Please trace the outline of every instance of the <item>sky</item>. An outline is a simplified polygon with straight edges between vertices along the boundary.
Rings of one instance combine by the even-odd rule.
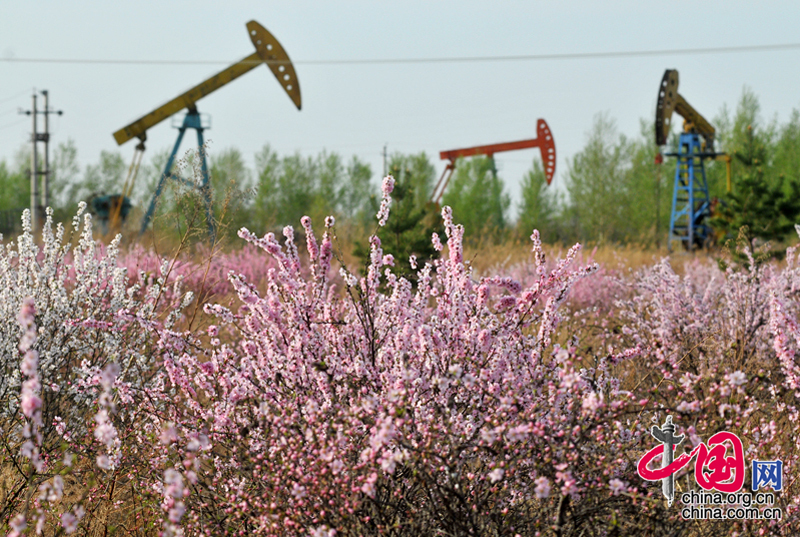
[[[765,120],[786,121],[800,102],[800,45],[783,49],[694,54],[664,53],[644,56],[354,64],[314,63],[322,61],[526,56],[679,50],[800,44],[800,5],[790,1],[717,2],[569,1],[367,1],[171,0],[36,2],[0,0],[0,159],[9,161],[30,136],[30,119],[17,111],[30,108],[32,90],[49,90],[51,106],[65,113],[52,119],[52,143],[74,139],[82,165],[98,161],[101,150],[120,151],[127,162],[133,157],[134,140],[118,147],[112,133],[254,51],[244,25],[253,18],[278,38],[296,67],[304,107],[298,112],[266,66],[260,66],[198,102],[198,111],[211,116],[210,154],[232,146],[241,150],[252,167],[254,155],[267,143],[280,154],[315,155],[324,149],[349,158],[354,154],[371,165],[376,185],[383,170],[382,152],[428,153],[440,174],[444,166],[439,151],[536,137],[536,118],[544,118],[552,130],[558,155],[554,188],[562,188],[569,160],[583,147],[596,114],[603,113],[615,120],[620,133],[638,137],[642,118],[652,122],[659,82],[666,68],[679,69],[681,95],[710,120],[726,105],[733,110],[745,86],[757,94]],[[519,184],[537,154],[537,149],[495,155],[501,176],[514,201],[519,200]],[[177,132],[168,120],[148,130],[148,155],[173,145]],[[216,61],[220,64],[69,63],[63,60],[169,60],[179,62]],[[192,146],[185,140],[180,153]]]

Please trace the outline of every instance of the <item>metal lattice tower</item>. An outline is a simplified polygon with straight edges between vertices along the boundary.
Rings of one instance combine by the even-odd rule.
[[[710,229],[706,220],[710,215],[710,196],[703,162],[707,158],[714,158],[717,154],[704,152],[704,146],[698,133],[681,133],[678,152],[669,154],[678,158],[675,176],[668,248],[672,250],[672,241],[681,241],[688,251],[704,244],[710,235]]]

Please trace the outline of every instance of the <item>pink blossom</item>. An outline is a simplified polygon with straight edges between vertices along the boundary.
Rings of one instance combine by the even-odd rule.
[[[25,516],[22,514],[18,514],[13,517],[9,523],[10,528],[12,529],[12,533],[15,532],[17,536],[22,533],[27,527]]]
[[[728,375],[728,379],[731,385],[735,387],[741,386],[747,382],[747,377],[742,371],[736,371]]]
[[[311,537],[335,537],[336,533],[337,533],[335,529],[331,529],[324,525],[310,530]]]
[[[375,484],[378,478],[377,473],[372,473],[365,481],[361,487],[361,491],[365,494],[370,497],[374,497],[376,492]]]
[[[174,424],[169,424],[162,429],[160,438],[160,442],[165,445],[169,445],[173,443],[178,441],[179,437],[176,429]]]
[[[181,519],[185,513],[185,505],[180,501],[174,503],[173,507],[169,509],[168,513],[168,517],[169,521],[175,524],[179,523]]]
[[[41,408],[42,404],[41,398],[37,396],[35,391],[29,387],[23,389],[21,397],[21,409],[24,415],[29,418],[33,418],[36,411]]]
[[[108,470],[112,468],[112,462],[108,456],[104,454],[99,454],[96,459],[96,463],[97,467],[103,470]]]
[[[395,182],[394,178],[390,175],[384,178],[382,182],[382,191],[383,195],[387,196],[392,193],[394,188]]]
[[[69,534],[73,533],[77,530],[78,526],[78,519],[72,512],[66,512],[61,515],[61,525],[63,526],[65,533]]]
[[[609,481],[609,487],[613,495],[615,496],[625,491],[627,487],[626,483],[620,479],[614,478]]]
[[[582,404],[583,409],[589,412],[594,412],[601,408],[603,404],[602,394],[598,394],[597,392],[592,391],[584,396]]]
[[[392,200],[390,195],[394,188],[394,179],[391,175],[384,178],[382,185],[382,198],[379,211],[378,210],[377,217],[379,226],[383,227],[385,225],[388,218]]]
[[[487,474],[489,478],[492,483],[496,483],[502,479],[504,474],[504,470],[501,468],[496,468]]]
[[[535,480],[535,496],[540,499],[543,499],[549,497],[551,489],[550,481],[546,477],[542,476]]]

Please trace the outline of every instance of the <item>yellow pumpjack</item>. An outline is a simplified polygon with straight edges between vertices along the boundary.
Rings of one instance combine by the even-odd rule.
[[[202,183],[199,187],[204,199],[210,236],[214,238],[215,230],[211,207],[211,198],[207,164],[203,148],[203,132],[208,126],[203,124],[196,105],[199,100],[258,66],[265,63],[299,111],[302,105],[299,83],[294,67],[285,50],[274,36],[256,21],[252,20],[246,24],[249,36],[255,48],[255,52],[114,133],[115,139],[119,146],[134,138],[140,138],[124,184],[122,195],[115,197],[118,201],[113,206],[110,217],[112,229],[119,227],[120,213],[125,199],[132,191],[141,162],[147,136],[147,130],[184,109],[188,111],[179,130],[179,135],[143,219],[140,234],[146,231],[155,210],[156,203],[168,177],[187,182],[170,171],[186,129],[192,128],[197,131],[202,171]],[[188,184],[197,187],[193,182]]]

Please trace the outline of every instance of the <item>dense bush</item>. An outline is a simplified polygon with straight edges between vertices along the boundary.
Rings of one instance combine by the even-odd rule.
[[[164,278],[151,279],[147,288],[127,284],[125,270],[117,265],[119,238],[103,249],[92,239],[91,215],[81,217],[86,205],[82,203],[71,229],[80,231],[75,248],[60,224],[53,230],[50,210],[42,235],[41,247],[33,239],[28,211],[23,216],[23,235],[0,251],[0,341],[2,356],[0,384],[0,446],[0,521],[6,525],[16,512],[12,528],[20,529],[26,521],[38,527],[56,527],[60,518],[68,530],[87,512],[86,528],[119,524],[127,514],[109,512],[113,505],[130,502],[148,486],[147,472],[153,453],[140,440],[138,428],[147,419],[138,406],[151,384],[154,368],[153,341],[140,325],[158,319],[163,328],[170,328],[192,296],[180,296],[178,287],[172,289],[176,302],[161,301],[165,283]]]
[[[307,253],[301,255],[291,226],[283,229],[283,246],[272,232],[260,237],[243,228],[239,236],[265,251],[262,268],[246,274],[243,266],[229,276],[239,307],[206,303],[204,323],[191,324],[182,313],[194,298],[168,286],[170,274],[192,274],[165,260],[156,272],[134,276],[119,266],[116,243],[104,250],[93,243],[89,217],[76,249],[48,224],[39,248],[28,230],[0,256],[0,277],[4,289],[0,469],[0,525],[12,535],[63,532],[186,535],[794,535],[800,530],[796,483],[798,446],[793,432],[797,422],[800,269],[792,248],[784,266],[755,262],[746,244],[740,254],[751,260],[744,268],[695,263],[680,278],[666,260],[633,276],[602,271],[592,261],[579,266],[579,245],[562,259],[548,263],[534,231],[531,266],[514,267],[512,276],[475,274],[461,252],[464,231],[446,206],[442,212],[446,237],[432,236],[435,259],[414,268],[417,286],[388,270],[396,261],[373,235],[366,275],[358,276],[334,258],[335,226],[329,217],[319,241],[307,216],[301,220]],[[652,485],[636,476],[636,462],[653,444],[648,428],[671,414],[690,448],[722,429],[737,433],[744,441],[747,457],[784,461],[784,490],[777,496],[784,515],[780,522],[686,521],[664,501],[659,482]],[[392,178],[384,180],[379,225],[390,219]],[[675,480],[680,491],[696,488],[685,469]]]

